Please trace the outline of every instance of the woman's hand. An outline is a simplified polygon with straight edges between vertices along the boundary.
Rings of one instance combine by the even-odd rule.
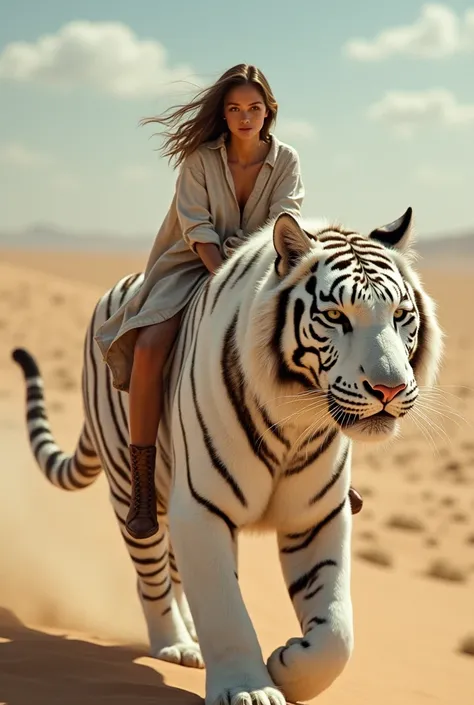
[[[212,243],[196,243],[196,250],[199,256],[210,273],[214,274],[223,262],[222,256],[218,246]]]

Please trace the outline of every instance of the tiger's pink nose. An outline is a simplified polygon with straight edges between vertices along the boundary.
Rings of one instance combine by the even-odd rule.
[[[395,396],[406,388],[406,384],[403,383],[394,387],[390,387],[380,384],[372,387],[378,398],[385,403],[388,403],[393,400]]]

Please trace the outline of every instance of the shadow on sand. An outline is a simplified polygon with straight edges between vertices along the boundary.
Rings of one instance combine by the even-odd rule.
[[[27,627],[10,611],[0,607],[0,703],[16,705],[94,705],[107,702],[116,705],[135,705],[157,703],[172,705],[202,705],[203,700],[194,693],[165,684],[163,676],[152,668],[133,662],[148,655],[143,649],[127,646],[104,646],[45,633]]]

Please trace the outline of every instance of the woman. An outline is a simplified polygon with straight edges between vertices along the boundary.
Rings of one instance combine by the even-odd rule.
[[[166,117],[149,118],[143,121],[178,127],[167,133],[162,152],[181,166],[171,207],[157,235],[146,267],[144,281],[138,294],[105,323],[96,334],[96,340],[112,373],[115,388],[129,392],[130,446],[132,493],[126,528],[133,538],[148,538],[158,530],[154,478],[157,434],[163,403],[163,369],[176,337],[184,307],[207,276],[214,274],[223,261],[223,242],[232,235],[251,233],[282,211],[299,214],[304,195],[298,156],[294,149],[280,142],[270,131],[276,117],[278,107],[265,76],[254,66],[240,64],[230,69],[188,104],[177,108]]]

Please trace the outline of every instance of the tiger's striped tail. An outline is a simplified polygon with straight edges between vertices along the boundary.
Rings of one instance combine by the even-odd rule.
[[[101,464],[93,445],[85,422],[74,454],[69,455],[62,451],[55,441],[51,429],[47,414],[45,401],[43,380],[38,366],[34,358],[25,349],[17,348],[12,353],[12,358],[22,369],[26,384],[26,418],[30,444],[34,456],[39,466],[46,477],[52,484],[64,490],[73,491],[86,488],[96,480],[102,469]]]

